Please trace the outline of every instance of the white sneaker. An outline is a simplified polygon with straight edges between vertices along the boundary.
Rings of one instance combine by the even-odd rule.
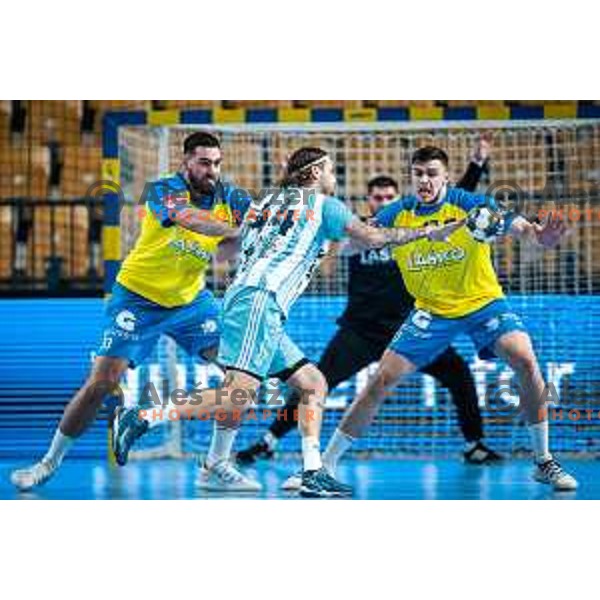
[[[554,490],[559,491],[572,491],[578,488],[578,483],[576,479],[565,471],[557,461],[552,458],[542,463],[537,463],[535,467],[532,475],[535,480],[539,482],[548,484],[553,486]]]
[[[281,486],[282,491],[299,491],[301,486],[302,480],[302,470],[300,470],[291,476],[286,479]]]
[[[21,491],[27,491],[35,487],[43,484],[53,476],[58,467],[54,462],[43,460],[27,468],[13,471],[10,477],[11,483]]]
[[[209,467],[204,464],[200,467],[195,483],[197,488],[209,491],[255,492],[261,491],[262,487],[259,482],[247,476],[240,471],[230,462],[226,460],[222,460]]]

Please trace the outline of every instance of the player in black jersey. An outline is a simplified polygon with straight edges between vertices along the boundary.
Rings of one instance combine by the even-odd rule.
[[[339,328],[322,355],[318,367],[324,375],[331,390],[380,358],[393,337],[414,306],[414,299],[407,291],[401,274],[388,247],[366,250],[349,257],[348,301],[345,311],[337,321]],[[502,457],[485,445],[481,415],[473,377],[467,364],[454,348],[451,347],[421,371],[433,377],[449,390],[457,410],[459,424],[465,440],[464,460],[472,464],[487,464],[499,461]],[[297,426],[292,414],[300,401],[299,395],[293,394],[286,400],[285,417],[276,419],[262,439],[237,454],[237,462],[248,465],[260,458],[272,458],[277,441]],[[369,181],[367,203],[369,214],[365,219],[371,217],[384,206],[398,197],[398,183],[389,176],[379,176]],[[475,190],[487,166],[490,140],[483,136],[478,142],[467,170],[456,186],[469,191]]]

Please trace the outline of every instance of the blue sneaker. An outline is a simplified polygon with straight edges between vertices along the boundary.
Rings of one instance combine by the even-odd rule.
[[[148,422],[139,417],[139,409],[136,407],[132,408],[118,407],[115,412],[112,429],[112,437],[111,435],[112,448],[118,465],[122,466],[126,465],[130,450],[134,442],[147,432],[149,427]]]
[[[302,472],[302,479],[299,491],[301,496],[306,497],[345,497],[352,496],[353,492],[353,488],[338,481],[330,475],[324,467],[317,470],[307,471]]]

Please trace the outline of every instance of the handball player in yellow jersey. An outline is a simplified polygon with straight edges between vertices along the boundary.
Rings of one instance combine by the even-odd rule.
[[[127,369],[134,368],[148,358],[161,334],[168,335],[192,356],[213,360],[218,350],[220,330],[219,308],[212,294],[205,286],[205,274],[215,255],[227,258],[227,247],[237,247],[235,243],[219,245],[226,240],[234,241],[250,201],[247,193],[220,179],[222,153],[219,140],[209,132],[195,132],[184,139],[182,166],[176,174],[151,183],[145,196],[145,208],[140,236],[122,265],[105,312],[102,339],[90,376],[67,406],[48,451],[40,461],[28,468],[14,471],[10,479],[20,490],[28,490],[47,481],[57,470],[71,444],[92,422],[107,395],[119,394],[118,384]],[[220,461],[212,473],[217,483],[238,490],[259,490],[260,486],[235,469],[229,462]],[[224,442],[216,427],[209,453]]]
[[[397,246],[393,252],[408,290],[416,298],[415,308],[401,327],[383,355],[375,375],[350,407],[330,441],[323,458],[324,465],[334,476],[338,460],[371,423],[386,395],[386,390],[396,385],[402,378],[429,363],[446,350],[457,335],[463,333],[470,336],[482,358],[500,357],[513,368],[520,387],[521,409],[528,423],[535,464],[532,476],[538,481],[552,485],[557,490],[574,490],[577,486],[577,481],[561,467],[549,451],[547,414],[544,409],[546,394],[545,385],[530,339],[521,320],[511,309],[498,282],[492,263],[490,245],[474,240],[465,226],[449,236],[447,241],[419,240],[409,246]],[[499,211],[492,198],[472,194],[448,185],[448,157],[443,150],[429,145],[416,151],[411,160],[414,195],[394,202],[377,214],[376,221],[382,227],[418,228],[464,220],[471,210],[484,206]],[[543,225],[531,223],[522,217],[506,213],[502,233],[548,248],[559,243],[565,231],[564,223],[550,220]]]

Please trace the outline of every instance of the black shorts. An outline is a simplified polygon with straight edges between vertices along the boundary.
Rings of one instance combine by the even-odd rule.
[[[324,375],[331,391],[339,384],[347,380],[370,364],[379,360],[393,337],[393,333],[388,337],[383,336],[378,340],[362,335],[352,328],[347,326],[341,326],[327,346],[319,362],[318,367]]]

